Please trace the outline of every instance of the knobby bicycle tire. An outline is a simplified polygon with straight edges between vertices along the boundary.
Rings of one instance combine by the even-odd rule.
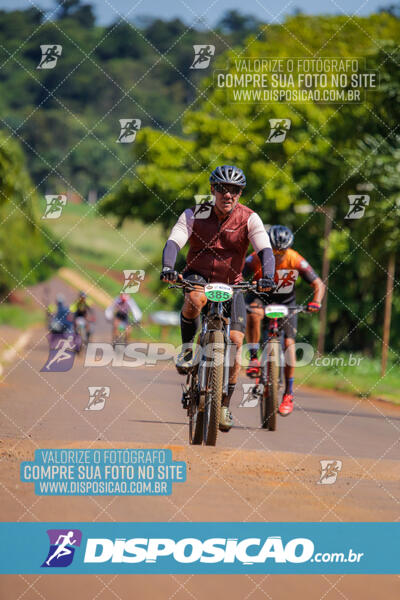
[[[219,429],[219,425],[223,387],[224,363],[224,338],[223,331],[211,331],[208,337],[208,344],[211,346],[208,359],[212,363],[208,368],[207,387],[211,388],[207,389],[204,416],[203,438],[205,445],[215,446]]]
[[[262,398],[260,403],[261,423],[262,428],[274,431],[276,430],[276,425],[278,406],[279,369],[280,344],[278,339],[273,339],[268,342],[267,357],[267,362],[264,368],[267,370],[267,375]]]

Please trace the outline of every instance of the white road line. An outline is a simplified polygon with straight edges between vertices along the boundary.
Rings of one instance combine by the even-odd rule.
[[[0,357],[0,377],[4,371],[2,363],[9,363],[16,359],[20,352],[27,344],[30,340],[33,334],[33,330],[28,330],[19,336],[17,340],[14,345],[3,352]]]

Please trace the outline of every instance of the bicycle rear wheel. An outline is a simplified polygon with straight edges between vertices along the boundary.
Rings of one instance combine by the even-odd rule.
[[[260,404],[261,427],[275,432],[276,429],[276,423],[278,407],[279,370],[280,344],[278,339],[274,338],[268,342],[267,355],[267,363],[264,368],[267,370],[267,375],[262,398]]]
[[[203,430],[203,440],[206,445],[215,446],[218,434],[223,386],[224,352],[224,338],[223,331],[211,331],[208,337],[208,355],[207,360],[211,363],[207,370],[207,384],[205,400]]]

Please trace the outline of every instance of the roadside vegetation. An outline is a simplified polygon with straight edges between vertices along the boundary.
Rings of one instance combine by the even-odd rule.
[[[22,305],[16,296],[24,288],[54,276],[60,266],[68,266],[113,296],[121,292],[123,269],[142,269],[147,274],[135,299],[143,311],[146,330],[135,328],[135,339],[180,342],[177,328],[166,332],[150,322],[150,314],[158,310],[177,310],[183,297],[159,281],[162,248],[169,228],[197,194],[208,194],[208,172],[219,163],[239,163],[249,179],[243,201],[260,214],[265,223],[284,223],[295,231],[295,247],[321,275],[323,261],[330,261],[325,355],[345,356],[354,351],[363,358],[359,366],[310,366],[299,368],[298,379],[306,379],[308,384],[397,400],[400,381],[398,362],[400,351],[400,296],[397,292],[400,268],[399,191],[400,53],[396,42],[400,37],[399,7],[393,6],[366,17],[287,15],[280,23],[261,23],[251,16],[229,11],[212,31],[188,26],[179,19],[169,20],[143,18],[131,23],[120,19],[106,27],[97,25],[91,3],[57,1],[47,14],[36,7],[12,11],[0,10],[1,106],[3,117],[0,140],[0,323],[23,329],[43,318],[27,298]],[[359,105],[261,103],[232,103],[228,89],[214,86],[213,70],[231,68],[240,57],[356,57],[365,60],[365,70],[379,73],[379,89],[366,93]],[[44,38],[64,49],[56,69],[36,70]],[[45,194],[68,194],[68,202],[59,219],[42,221]],[[346,219],[349,195],[367,189],[371,200],[362,219]],[[191,69],[194,43],[215,45],[212,69]],[[129,117],[142,120],[134,145],[118,144],[119,119]],[[267,144],[270,118],[291,119],[291,127],[284,144]],[[378,364],[384,337],[384,317],[391,307],[391,348],[385,378],[381,377]],[[301,339],[317,347],[318,319],[305,318],[300,321]],[[298,295],[299,304],[309,300],[309,288],[301,283]],[[332,231],[324,237],[328,212],[331,216]],[[395,291],[387,294],[391,271]],[[182,253],[176,268],[183,265]]]

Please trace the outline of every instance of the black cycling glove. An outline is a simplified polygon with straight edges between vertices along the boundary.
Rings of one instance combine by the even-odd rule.
[[[178,280],[178,272],[175,270],[168,267],[164,267],[160,275],[160,279],[168,281],[172,283]]]
[[[266,293],[270,293],[274,291],[275,287],[275,283],[273,279],[269,277],[262,277],[264,278],[260,278],[257,282],[257,291],[262,293],[262,290],[266,288],[270,288],[268,292]]]

